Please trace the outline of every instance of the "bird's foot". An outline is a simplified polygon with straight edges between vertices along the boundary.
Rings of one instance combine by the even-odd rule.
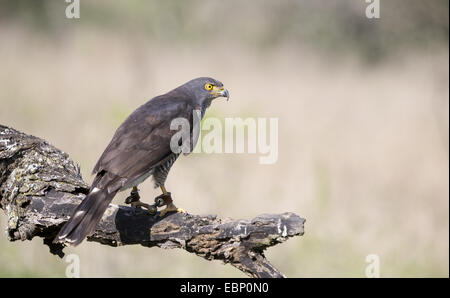
[[[155,198],[155,202],[154,206],[159,207],[166,205],[167,207],[160,212],[159,217],[165,216],[164,215],[168,212],[175,212],[186,213],[185,210],[176,207],[173,203],[172,197],[170,192],[166,192],[165,194],[161,194],[161,195]]]
[[[178,208],[172,203],[170,203],[165,209],[161,211],[159,215],[160,217],[164,216],[167,212],[171,212],[186,213],[186,211],[184,209]]]
[[[138,192],[137,188],[133,188],[133,189],[130,194],[131,195],[127,197],[125,201],[126,204],[130,204],[133,208],[137,209],[139,208],[143,208],[147,209],[150,214],[154,214],[157,212],[157,208],[155,205],[151,205],[144,203],[140,201],[140,196]]]
[[[131,206],[136,209],[139,208],[143,208],[147,209],[150,214],[155,214],[157,213],[157,209],[155,205],[151,205],[144,203],[140,201],[136,201],[131,203]]]

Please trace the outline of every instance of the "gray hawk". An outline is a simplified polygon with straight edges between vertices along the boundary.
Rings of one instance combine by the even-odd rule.
[[[192,80],[165,94],[153,98],[135,110],[119,127],[93,169],[92,173],[96,175],[87,195],[58,233],[54,240],[55,243],[60,242],[75,246],[81,243],[85,237],[92,233],[115,195],[120,191],[132,188],[131,194],[125,201],[135,207],[145,207],[152,213],[156,212],[156,208],[166,205],[165,209],[161,211],[160,216],[172,211],[185,212],[175,207],[170,194],[166,191],[165,182],[170,169],[180,154],[171,149],[170,142],[177,130],[171,129],[171,123],[173,119],[181,118],[189,120],[192,144],[191,149],[195,146],[197,139],[192,137],[193,131],[193,113],[200,110],[202,118],[213,99],[223,97],[229,98],[229,94],[220,81],[207,77],[200,77]],[[160,187],[163,194],[155,198],[155,204],[151,206],[140,201],[137,186],[152,175],[156,187]]]

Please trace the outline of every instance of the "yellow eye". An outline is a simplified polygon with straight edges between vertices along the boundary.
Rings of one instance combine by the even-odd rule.
[[[213,89],[213,85],[208,83],[206,84],[205,84],[204,88],[209,91]]]

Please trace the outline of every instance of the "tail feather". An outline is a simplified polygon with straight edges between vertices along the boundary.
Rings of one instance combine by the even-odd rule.
[[[74,246],[76,246],[82,242],[86,237],[94,231],[98,223],[101,219],[109,204],[118,191],[118,189],[109,190],[107,186],[102,189],[96,187],[99,181],[102,177],[97,176],[91,188],[89,193],[76,209],[71,217],[61,229],[56,237],[55,236],[54,242],[65,242]]]

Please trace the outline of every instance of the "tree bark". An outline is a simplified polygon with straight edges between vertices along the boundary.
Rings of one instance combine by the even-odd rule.
[[[148,211],[110,204],[96,230],[87,240],[111,246],[138,244],[148,247],[157,246],[163,248],[181,248],[209,260],[221,260],[232,265],[252,277],[285,277],[275,267],[268,262],[263,253],[266,248],[282,242],[293,236],[303,235],[305,220],[294,213],[272,214],[263,214],[251,220],[220,219],[213,215],[204,216],[175,213],[168,214],[163,217],[149,215]],[[79,166],[75,165],[68,155],[48,143],[42,139],[19,132],[12,128],[0,125],[0,208],[4,210],[7,217],[7,236],[10,241],[23,240],[30,240],[35,237],[42,237],[52,253],[63,257],[64,244],[52,244],[53,238],[88,192],[89,187],[82,179]]]

